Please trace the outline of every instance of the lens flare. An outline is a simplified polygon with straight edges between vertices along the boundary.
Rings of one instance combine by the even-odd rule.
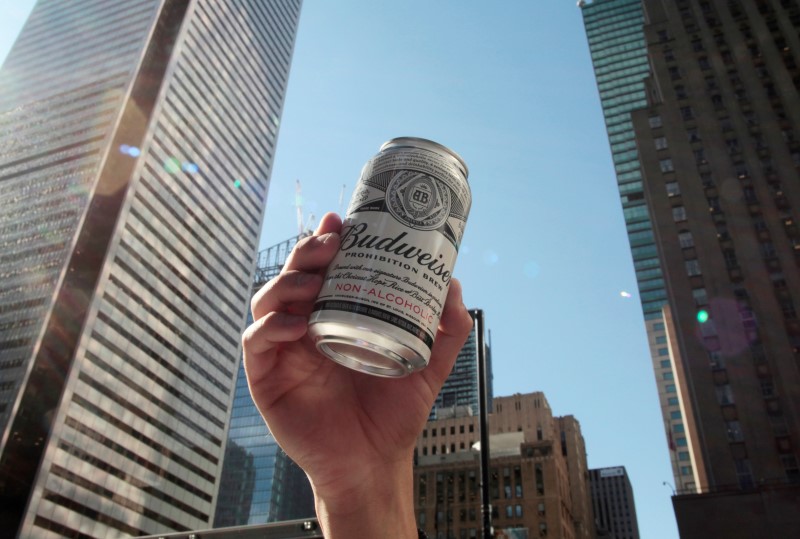
[[[241,180],[237,179],[238,180],[235,180],[233,184],[236,189],[238,189],[240,188],[242,184]]]
[[[529,261],[524,264],[523,268],[523,272],[527,278],[534,278],[539,275],[540,269],[537,263],[533,261]]]
[[[710,317],[708,311],[704,310],[700,310],[697,314],[697,318],[698,322],[702,324],[708,321]]]
[[[163,166],[165,171],[170,174],[175,174],[181,170],[181,162],[177,158],[173,157],[169,157],[164,161]]]
[[[628,298],[632,297],[632,296],[629,292],[625,291],[621,291],[620,294],[621,297]]]
[[[182,168],[183,171],[188,173],[193,174],[197,173],[199,169],[197,165],[195,163],[189,162],[184,162],[181,168]]]
[[[133,157],[137,157],[142,153],[138,147],[132,146],[125,144],[121,144],[119,148],[120,153]]]

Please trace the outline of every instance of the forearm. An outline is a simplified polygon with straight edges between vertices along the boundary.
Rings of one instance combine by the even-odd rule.
[[[413,470],[411,460],[384,467],[364,475],[355,470],[354,476],[360,476],[359,480],[347,485],[315,485],[312,477],[317,515],[326,539],[359,538],[377,538],[390,537],[398,539],[414,539],[418,537],[413,504]]]

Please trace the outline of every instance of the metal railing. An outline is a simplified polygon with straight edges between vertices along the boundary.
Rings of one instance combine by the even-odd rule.
[[[301,234],[265,249],[259,252],[257,264],[253,282],[255,287],[261,286],[279,274],[292,250],[298,241],[310,234]]]

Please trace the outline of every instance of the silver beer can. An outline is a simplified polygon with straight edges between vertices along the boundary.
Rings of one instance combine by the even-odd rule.
[[[323,286],[310,317],[308,331],[319,351],[342,365],[377,376],[401,377],[427,366],[471,204],[467,165],[455,152],[437,143],[419,138],[404,137],[388,140],[364,167],[346,213],[341,233],[341,246],[327,270]]]

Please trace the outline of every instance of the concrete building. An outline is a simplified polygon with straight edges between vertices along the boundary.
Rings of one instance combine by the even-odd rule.
[[[0,71],[0,329],[0,528],[13,535],[105,537],[207,528],[211,525],[239,354],[270,173],[300,8],[300,0],[221,2],[203,0],[39,0]]]
[[[605,537],[611,539],[639,539],[640,537],[632,487],[626,471],[624,467],[610,467],[589,470],[591,496],[598,537]]]
[[[682,401],[689,455],[681,470],[696,477],[697,491],[681,491],[674,501],[681,537],[755,537],[800,535],[800,514],[796,510],[800,492],[800,327],[795,306],[800,299],[800,234],[797,227],[800,204],[800,41],[800,5],[795,1],[647,2],[646,34],[653,73],[648,82],[648,106],[633,115],[647,199],[667,283],[669,307],[665,309],[665,321],[677,389]],[[749,515],[749,526],[740,526],[731,515]]]
[[[578,2],[581,8],[611,151],[638,286],[650,353],[649,359],[654,372],[666,441],[669,446],[675,484],[681,489],[695,487],[694,476],[681,474],[682,460],[687,454],[683,420],[680,414],[680,403],[673,377],[662,310],[666,302],[666,288],[652,228],[650,213],[645,200],[642,175],[631,116],[632,112],[647,105],[647,90],[645,82],[650,72],[644,29],[645,15],[642,0],[596,0]]]
[[[595,538],[589,491],[585,449],[578,422],[570,416],[555,418],[542,392],[494,398],[494,411],[489,418],[491,467],[489,485],[494,530],[512,537]],[[415,502],[418,524],[431,538],[464,537],[480,537],[482,532],[479,456],[479,419],[466,407],[451,417],[429,421],[417,443],[415,473]]]
[[[800,325],[795,306],[800,297],[800,232],[797,226],[800,203],[800,93],[799,52],[800,5],[795,0],[710,0],[699,2],[678,0],[642,2],[644,21],[630,20],[644,31],[651,76],[645,80],[646,104],[632,116],[643,189],[668,295],[662,313],[670,381],[679,406],[680,428],[672,427],[680,478],[674,503],[681,537],[800,537],[800,448]],[[616,2],[599,0],[591,4],[609,7]]]

